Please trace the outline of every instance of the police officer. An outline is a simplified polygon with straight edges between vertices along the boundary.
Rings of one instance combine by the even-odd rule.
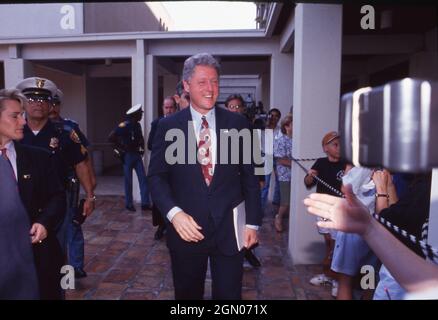
[[[86,276],[86,272],[84,270],[84,245],[85,243],[81,224],[69,219],[66,221],[67,225],[66,229],[67,244],[68,262],[76,270],[75,274],[76,278],[81,278]],[[63,92],[58,88],[52,100],[52,107],[49,112],[49,119],[58,127],[62,127],[62,130],[69,132],[73,130],[76,132],[83,146],[87,148],[90,144],[85,135],[84,135],[75,121],[61,117],[60,111],[63,98]],[[91,162],[91,157],[89,156],[84,160],[88,168],[91,180],[93,191],[96,187],[96,180],[93,168]],[[72,199],[79,199],[79,184],[76,183],[70,191]],[[75,217],[78,213],[79,208],[76,206],[72,206],[70,210],[73,211],[72,216]],[[76,176],[74,175],[69,178],[76,178]]]
[[[62,225],[58,226],[58,239],[65,254],[67,246],[66,236],[67,226],[71,220],[76,208],[78,207],[78,199],[76,196],[76,191],[79,187],[78,182],[80,182],[86,192],[86,196],[83,215],[90,215],[94,209],[95,196],[91,177],[86,162],[88,154],[86,149],[82,144],[78,135],[73,128],[67,129],[62,125],[56,124],[49,120],[49,113],[52,107],[52,99],[56,94],[57,86],[50,80],[38,77],[32,77],[22,80],[16,87],[26,96],[28,103],[25,110],[27,123],[24,127],[24,138],[20,141],[22,144],[35,146],[43,148],[49,151],[57,160],[59,175],[64,182],[67,190],[67,204],[68,208]],[[82,268],[75,270],[75,277],[82,277],[86,275]]]
[[[133,204],[132,185],[132,172],[134,168],[137,175],[140,189],[141,201],[141,206],[142,210],[150,210],[151,208],[144,165],[143,162],[142,157],[144,153],[145,144],[141,127],[139,122],[142,118],[143,111],[141,103],[130,108],[126,113],[126,121],[120,123],[110,134],[108,138],[110,142],[114,144],[115,149],[120,153],[123,164],[125,187],[125,201],[126,209],[134,212],[136,210]]]
[[[65,130],[69,131],[74,130],[77,134],[82,144],[88,151],[90,144],[87,138],[80,129],[79,124],[71,119],[61,117],[61,105],[63,101],[63,92],[58,88],[55,95],[52,100],[52,107],[49,112],[49,119],[56,124],[61,124],[64,126]],[[86,161],[88,168],[90,172],[90,176],[92,180],[93,189],[95,189],[97,185],[96,180],[95,174],[90,155],[88,152],[88,156],[85,161]]]

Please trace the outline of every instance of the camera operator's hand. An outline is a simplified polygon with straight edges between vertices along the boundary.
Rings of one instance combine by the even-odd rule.
[[[303,201],[307,208],[308,212],[312,214],[328,220],[326,221],[318,221],[317,223],[320,228],[328,228],[350,233],[356,233],[362,236],[366,235],[371,225],[371,220],[372,218],[367,208],[357,199],[352,190],[352,185],[342,186],[342,190],[346,198],[341,198],[325,194],[313,193]]]

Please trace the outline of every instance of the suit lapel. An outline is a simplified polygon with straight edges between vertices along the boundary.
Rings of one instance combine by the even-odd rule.
[[[221,152],[220,147],[220,130],[223,129],[227,128],[227,123],[225,115],[226,114],[222,111],[228,112],[230,112],[226,110],[222,110],[218,107],[215,107],[215,111],[216,127],[215,129],[216,133],[216,150],[214,151],[216,154],[216,162],[213,175],[212,180],[209,187],[212,188],[215,184],[222,171],[222,167],[220,163],[220,156]]]

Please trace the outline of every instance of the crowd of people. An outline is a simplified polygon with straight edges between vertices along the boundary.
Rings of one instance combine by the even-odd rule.
[[[189,57],[184,64],[181,81],[177,84],[175,96],[164,97],[161,107],[162,115],[153,121],[146,142],[140,124],[144,112],[140,103],[126,110],[125,118],[109,135],[115,154],[123,163],[126,210],[135,212],[132,175],[134,170],[139,182],[142,211],[152,211],[153,225],[157,227],[154,237],[157,241],[166,236],[170,257],[176,299],[203,299],[207,267],[210,263],[213,299],[241,299],[244,260],[257,269],[261,264],[255,253],[263,215],[272,209],[274,229],[280,233],[286,229],[284,221],[290,213],[292,173],[293,118],[290,113],[283,116],[278,108],[271,108],[266,114],[261,103],[247,105],[241,94],[232,94],[226,99],[224,108],[218,107],[220,66],[213,56],[204,53]],[[0,91],[0,230],[2,259],[0,259],[0,299],[62,299],[64,294],[60,284],[60,269],[65,263],[73,266],[76,278],[87,277],[84,267],[84,238],[80,224],[94,211],[96,180],[88,150],[90,144],[76,122],[61,117],[62,91],[49,79],[34,77],[22,80],[14,89]],[[431,174],[395,174],[381,168],[370,169],[355,167],[341,159],[339,134],[333,130],[322,137],[321,145],[326,157],[317,159],[306,174],[303,183],[308,188],[316,187],[316,193],[304,200],[309,212],[317,216],[317,230],[324,238],[326,252],[322,262],[323,272],[309,279],[312,285],[332,285],[332,295],[343,300],[370,299],[370,292],[359,286],[362,266],[370,266],[381,271],[373,299],[402,299],[408,291],[429,289],[436,285],[438,268],[426,262],[422,248],[396,233],[392,235],[370,216],[375,213],[417,237],[421,238],[429,213]],[[218,131],[231,129],[258,131],[256,148],[264,163],[219,162],[221,152]],[[166,150],[172,142],[165,139],[167,131],[176,128],[187,135],[192,131],[196,138],[196,165],[187,162],[171,165],[166,160]],[[232,211],[241,204],[245,209],[245,222],[242,234],[244,249],[238,250]],[[145,152],[150,152],[149,169],[144,168],[143,157]],[[420,274],[406,267],[412,264],[425,271]],[[79,185],[86,192],[83,201],[79,201]],[[407,262],[405,267],[396,262],[399,258]],[[244,145],[238,142],[239,153],[243,153]],[[267,200],[272,188],[272,206]],[[257,168],[262,169],[262,174],[255,174]],[[84,217],[78,223],[77,215]]]

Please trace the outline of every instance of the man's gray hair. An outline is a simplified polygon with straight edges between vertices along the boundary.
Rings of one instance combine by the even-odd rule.
[[[183,80],[188,81],[191,77],[193,73],[196,66],[201,65],[206,66],[210,66],[216,69],[218,76],[220,73],[220,65],[218,61],[210,54],[206,53],[200,53],[195,55],[194,55],[185,60],[183,69],[183,73],[182,76]]]
[[[14,100],[20,103],[21,107],[23,107],[24,108],[27,104],[27,98],[22,94],[20,90],[13,88],[15,89],[1,89],[0,92],[0,113],[2,112],[5,106],[3,101],[10,100]]]

